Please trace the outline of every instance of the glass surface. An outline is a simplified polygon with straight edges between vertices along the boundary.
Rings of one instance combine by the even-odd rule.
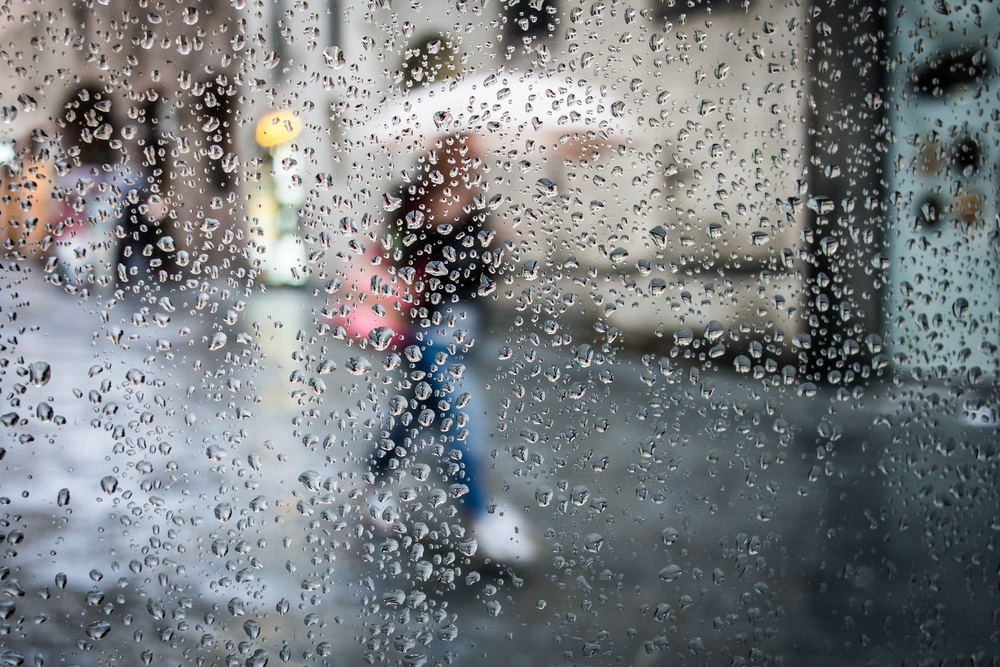
[[[982,665],[998,663],[997,507],[1000,186],[1000,8],[995,1],[569,0],[184,1],[43,0],[0,8],[0,51],[7,73],[0,97],[3,250],[0,278],[0,662],[4,665],[556,665]]]

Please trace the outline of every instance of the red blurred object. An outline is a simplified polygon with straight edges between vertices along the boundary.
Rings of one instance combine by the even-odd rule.
[[[409,309],[418,305],[414,290],[392,272],[379,254],[367,252],[357,258],[347,270],[344,285],[340,290],[345,296],[339,300],[339,304],[327,311],[332,326],[341,327],[344,331],[339,333],[349,340],[366,340],[378,349],[390,350],[395,346],[404,345],[411,337],[412,321],[409,315]],[[375,332],[381,327],[388,327],[393,333],[390,343],[385,337],[385,332]]]

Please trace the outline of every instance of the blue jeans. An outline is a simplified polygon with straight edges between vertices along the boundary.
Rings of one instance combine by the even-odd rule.
[[[465,363],[479,330],[479,313],[467,303],[452,307],[451,312],[442,311],[441,323],[422,330],[422,339],[411,342],[420,351],[420,359],[412,363],[412,370],[421,371],[425,376],[416,380],[410,372],[409,420],[397,419],[390,429],[390,439],[396,448],[396,452],[388,451],[388,443],[381,446],[373,463],[373,472],[381,476],[391,467],[391,461],[409,449],[407,439],[415,439],[420,429],[434,429],[439,432],[445,455],[445,463],[460,465],[460,473],[448,477],[449,484],[463,484],[469,489],[461,498],[466,513],[475,517],[486,513],[487,498],[483,483],[483,458],[487,428],[481,393],[483,386],[474,367]],[[421,389],[426,394],[429,387],[429,396],[417,397]],[[457,450],[461,456],[451,457],[452,450]],[[456,405],[461,400],[462,408]]]

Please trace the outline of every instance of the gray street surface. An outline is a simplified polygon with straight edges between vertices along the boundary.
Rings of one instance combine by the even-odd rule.
[[[273,290],[248,297],[220,284],[162,293],[71,295],[42,281],[41,271],[7,268],[2,292],[5,429],[0,487],[3,521],[2,632],[4,664],[278,664],[712,664],[923,664],[950,656],[953,664],[984,664],[996,651],[996,432],[991,389],[962,390],[896,381],[888,370],[857,387],[812,387],[736,373],[732,361],[670,367],[671,357],[612,345],[588,364],[530,325],[512,326],[498,313],[492,333],[472,348],[489,397],[489,494],[496,512],[513,513],[541,554],[533,562],[494,564],[461,552],[470,531],[456,512],[461,499],[436,497],[446,459],[429,434],[389,489],[400,502],[401,532],[370,518],[372,488],[364,477],[382,408],[400,371],[383,371],[381,354],[318,334],[323,299],[307,290]],[[429,526],[425,553],[413,557],[415,523]],[[371,373],[351,375],[348,359],[361,354],[373,363]],[[427,463],[430,477],[420,481],[414,465]],[[337,364],[331,373],[316,373],[323,360]],[[580,329],[573,336],[581,345],[594,334]]]

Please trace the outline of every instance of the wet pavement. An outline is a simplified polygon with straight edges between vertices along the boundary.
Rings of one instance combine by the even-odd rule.
[[[92,295],[85,300],[43,283],[41,272],[6,271],[3,295],[4,397],[20,399],[3,443],[4,591],[16,610],[2,613],[3,660],[53,664],[326,664],[719,664],[919,664],[916,658],[983,660],[996,654],[996,429],[973,410],[997,403],[989,388],[966,391],[894,381],[887,370],[860,389],[815,388],[738,374],[728,365],[672,368],[663,357],[614,348],[588,362],[530,325],[499,327],[473,347],[488,397],[490,503],[496,513],[511,513],[543,553],[534,563],[487,564],[460,551],[472,529],[460,517],[461,500],[436,498],[448,460],[423,433],[412,462],[388,488],[398,497],[405,536],[370,518],[367,464],[380,423],[379,408],[399,375],[381,369],[379,354],[318,335],[320,299],[307,289],[275,289],[249,297],[221,284],[153,294]],[[37,359],[49,363],[51,380],[37,386],[18,371]],[[321,376],[325,391],[299,381],[326,359],[338,368]],[[376,369],[363,376],[350,375],[345,361],[363,352]],[[416,521],[430,526],[424,554],[412,556]],[[431,478],[417,484],[411,466],[427,462]]]

